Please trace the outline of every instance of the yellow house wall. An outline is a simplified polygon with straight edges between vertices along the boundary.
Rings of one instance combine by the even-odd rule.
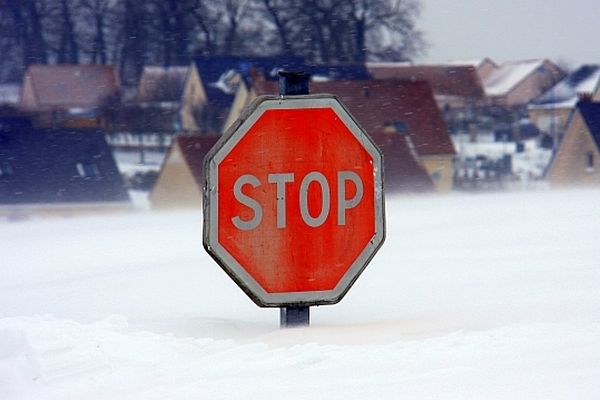
[[[454,155],[448,154],[446,155],[437,155],[421,156],[420,161],[422,165],[426,170],[433,181],[436,191],[444,193],[449,191],[452,189],[453,163]]]
[[[33,85],[31,77],[29,74],[26,74],[24,78],[20,96],[20,107],[28,110],[32,110],[37,108],[37,100],[33,89]]]
[[[541,94],[540,85],[540,80],[535,73],[527,77],[510,91],[511,92],[507,93],[505,101],[508,106],[524,104],[529,103],[530,100],[536,97]]]
[[[593,101],[596,102],[600,102],[600,82],[596,87],[595,93],[593,95]]]
[[[185,83],[180,114],[183,130],[190,131],[196,131],[199,129],[194,116],[194,111],[203,106],[207,101],[207,96],[204,90],[201,78],[196,67],[192,64],[189,70]]]
[[[587,127],[580,114],[576,113],[566,134],[548,170],[547,177],[552,186],[600,185],[600,153]],[[587,158],[589,153],[593,153],[594,163],[594,168],[590,169],[587,165]]]
[[[174,144],[166,158],[163,165],[157,181],[150,195],[151,208],[160,210],[180,208],[202,208],[202,193],[201,189],[196,183],[184,159],[178,144]]]
[[[226,120],[223,126],[223,132],[225,132],[236,120],[240,115],[243,110],[250,102],[250,94],[248,89],[245,83],[242,80],[239,85],[235,95],[234,100],[230,109]]]

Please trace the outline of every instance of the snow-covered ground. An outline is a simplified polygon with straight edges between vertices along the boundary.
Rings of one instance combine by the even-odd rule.
[[[99,218],[0,222],[0,399],[513,399],[596,399],[600,397],[600,249],[598,190],[393,198],[388,200],[388,242],[340,304],[311,309],[311,328],[279,330],[277,309],[258,309],[204,252],[201,245],[201,214],[190,212],[157,214],[146,212]]]
[[[505,155],[511,155],[512,159],[512,171],[520,180],[526,182],[531,179],[542,177],[545,170],[552,156],[552,151],[539,147],[539,140],[535,139],[530,139],[522,141],[524,148],[524,152],[517,152],[516,146],[516,142],[495,142],[492,133],[479,134],[476,142],[470,142],[468,134],[458,134],[452,136],[453,143],[460,159],[470,158],[474,159],[479,156],[484,156],[492,160],[496,160],[500,159]]]

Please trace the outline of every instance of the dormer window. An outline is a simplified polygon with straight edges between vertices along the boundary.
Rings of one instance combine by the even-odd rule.
[[[79,176],[83,178],[98,178],[101,176],[100,171],[96,163],[82,162],[76,164],[76,168]]]
[[[392,121],[384,124],[384,131],[389,133],[393,133],[404,134],[408,132],[408,129],[406,125],[403,121]]]

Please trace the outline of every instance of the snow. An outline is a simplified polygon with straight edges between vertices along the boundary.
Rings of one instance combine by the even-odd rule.
[[[521,142],[524,147],[524,151],[520,153],[516,151],[516,142],[495,142],[493,134],[482,133],[478,135],[476,142],[471,142],[468,134],[457,134],[452,136],[453,143],[459,154],[459,159],[474,158],[480,156],[484,156],[491,160],[496,160],[500,159],[505,155],[511,155],[514,174],[519,177],[521,181],[526,183],[531,178],[541,178],[552,156],[552,151],[539,147],[539,140],[535,139],[529,139]]]
[[[120,172],[125,176],[131,176],[138,172],[144,173],[150,171],[159,172],[166,153],[167,152],[145,148],[142,156],[139,150],[132,150],[128,151],[120,150],[115,150],[113,153]],[[141,162],[142,157],[144,162]]]
[[[197,212],[154,213],[142,212],[116,216],[73,219],[34,219],[0,224],[0,399],[179,399],[202,398],[229,399],[383,398],[454,399],[474,398],[497,399],[583,399],[600,397],[600,306],[597,222],[600,214],[597,202],[600,190],[549,191],[496,194],[398,197],[387,199],[387,243],[339,305],[311,308],[311,328],[279,330],[277,309],[258,309],[204,252],[201,245],[201,214]]]
[[[19,103],[20,99],[20,91],[21,87],[20,84],[0,84],[0,104],[8,104],[15,105]]]
[[[500,96],[505,95],[520,82],[543,65],[544,61],[542,60],[527,60],[523,61],[516,61],[503,63],[503,64],[492,72],[489,77],[486,78],[484,82],[485,91],[488,96]]]
[[[452,60],[448,61],[449,66],[450,65],[455,65],[459,66],[464,65],[471,66],[477,68],[481,66],[486,60],[485,58],[481,59],[477,59],[459,60]]]
[[[574,108],[578,101],[580,96],[586,94],[593,95],[596,91],[600,82],[600,68],[598,68],[586,78],[574,85],[570,81],[569,77],[564,79],[548,91],[533,103],[528,106],[529,109],[545,109],[568,108]]]

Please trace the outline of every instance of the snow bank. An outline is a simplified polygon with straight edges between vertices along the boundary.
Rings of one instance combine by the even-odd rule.
[[[6,398],[16,395],[22,395],[28,392],[30,388],[41,376],[40,367],[37,354],[30,344],[24,331],[10,326],[3,328],[0,322],[0,398]]]
[[[0,398],[31,399],[160,399],[219,398],[225,399],[388,398],[451,399],[474,398],[528,399],[597,398],[600,394],[600,306],[597,221],[600,217],[597,189],[583,191],[389,198],[388,205],[388,240],[341,304],[311,309],[312,327],[287,331],[278,329],[278,310],[257,308],[201,249],[201,214],[186,212],[163,214],[142,213],[116,217],[1,223],[0,232]]]

